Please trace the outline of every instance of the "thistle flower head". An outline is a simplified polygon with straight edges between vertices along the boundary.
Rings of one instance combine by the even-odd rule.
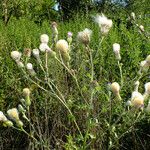
[[[17,109],[15,108],[11,108],[13,109],[9,109],[7,112],[8,116],[12,119],[16,121],[19,120],[19,114]]]
[[[72,37],[73,33],[72,35],[72,32],[68,32],[68,34],[67,32],[68,38]]]
[[[101,29],[101,31],[102,35],[106,35],[109,31],[112,26],[113,23],[112,20],[108,19],[104,14],[100,15],[97,15],[95,18],[95,22],[98,23],[98,24]]]
[[[58,26],[56,22],[52,22],[51,24],[52,28],[53,28]]]
[[[29,88],[24,88],[23,90],[23,94],[25,97],[30,95],[31,92],[30,92]]]
[[[82,31],[80,33],[79,31],[77,37],[78,41],[86,45],[88,45],[90,41],[92,32],[90,29],[87,28]]]
[[[150,95],[150,82],[149,82],[145,84],[145,93],[149,95]]]
[[[8,120],[5,115],[4,115],[2,111],[0,111],[0,121],[5,122]]]
[[[20,61],[21,55],[21,53],[17,51],[12,51],[11,54],[12,59],[14,59],[16,61]]]
[[[134,107],[139,108],[143,107],[144,103],[144,98],[142,94],[136,91],[135,90],[132,94],[131,101],[131,103]]]
[[[33,70],[33,65],[31,63],[27,63],[26,67],[27,67],[28,70]]]
[[[68,42],[66,40],[60,39],[62,40],[57,41],[56,45],[56,49],[62,53],[67,53],[69,48]]]
[[[116,43],[114,43],[113,46],[113,51],[115,54],[117,60],[121,60],[120,51],[120,44]]]
[[[139,27],[142,32],[146,31],[144,30],[144,26],[142,25],[141,25]]]
[[[135,19],[135,13],[133,12],[131,12],[131,17],[134,21]]]
[[[44,51],[50,52],[51,50],[51,48],[46,44],[48,43],[41,43],[39,47],[39,50],[40,48],[41,52],[46,52]]]
[[[39,55],[40,53],[38,49],[33,49],[32,51],[33,55],[35,58],[39,58]]]
[[[41,44],[42,43],[48,44],[49,40],[49,36],[47,34],[42,34],[40,37]]]
[[[26,57],[30,57],[31,55],[31,49],[29,48],[25,48],[24,50],[24,54]]]
[[[120,90],[120,86],[117,82],[113,82],[110,87],[111,87],[111,89],[115,96],[116,95],[118,94]]]

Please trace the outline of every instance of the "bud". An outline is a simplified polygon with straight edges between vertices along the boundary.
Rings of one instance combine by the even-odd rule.
[[[116,43],[114,43],[113,46],[113,51],[115,54],[117,60],[121,60],[120,51],[120,44]]]
[[[56,56],[56,52],[52,51],[51,50],[50,55],[51,57],[55,58]]]
[[[49,40],[49,36],[47,34],[42,34],[40,37],[41,44],[42,43],[48,44]]]
[[[29,72],[32,76],[35,76],[36,74],[33,68],[33,65],[31,63],[27,63],[27,66],[26,66]]]
[[[140,70],[143,72],[147,72],[149,68],[149,65],[146,60],[145,61],[141,61],[140,66]]]
[[[121,100],[120,93],[119,94],[120,89],[120,85],[116,82],[113,82],[110,87],[114,95],[120,100]]]
[[[26,111],[20,103],[18,106],[18,111],[21,113],[27,112]]]
[[[72,32],[68,32],[68,36],[67,40],[70,45],[72,42],[72,34],[73,36]]]
[[[135,20],[135,13],[133,11],[131,14],[132,19]]]
[[[13,125],[12,121],[8,120],[2,124],[6,127],[12,127]]]
[[[24,88],[23,90],[23,94],[25,97],[25,102],[26,106],[30,106],[31,105],[30,96],[30,90],[28,88]]]
[[[120,87],[118,83],[117,82],[113,82],[111,85],[111,89],[114,94],[115,95],[119,93],[120,89]]]
[[[17,120],[19,120],[19,114],[17,109],[15,108],[11,108],[13,109],[9,109],[7,112],[8,116],[12,119],[16,121]]]
[[[16,61],[20,61],[21,55],[21,53],[17,51],[12,51],[11,54],[12,59],[14,59]]]
[[[132,93],[131,102],[132,106],[137,107],[135,108],[140,108],[144,106],[144,98],[141,93],[135,91]]]
[[[149,96],[150,94],[150,82],[149,82],[145,84],[145,94],[146,92]]]
[[[40,53],[38,49],[33,49],[32,52],[34,57],[38,59],[40,56],[39,55]]]
[[[4,115],[2,111],[0,111],[0,121],[5,122],[7,121],[7,119],[5,115]]]
[[[144,32],[144,27],[145,26],[141,25],[139,27],[142,32]]]
[[[126,106],[131,106],[131,101],[129,99],[126,103]]]
[[[23,126],[23,122],[21,120],[17,120],[19,121],[16,121],[17,126],[20,128],[24,127]]]

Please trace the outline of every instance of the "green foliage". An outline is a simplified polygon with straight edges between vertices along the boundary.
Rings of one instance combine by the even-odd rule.
[[[37,149],[41,146],[46,149],[65,149],[69,150],[92,149],[121,149],[130,148],[133,144],[138,149],[149,147],[149,130],[145,131],[144,126],[149,126],[149,114],[131,109],[124,107],[125,102],[129,99],[134,88],[134,83],[137,77],[137,73],[139,69],[139,63],[146,58],[149,53],[150,46],[149,41],[139,30],[134,24],[128,26],[126,21],[127,15],[121,14],[121,20],[118,24],[118,17],[109,14],[110,18],[114,18],[113,23],[113,27],[108,34],[103,40],[102,44],[99,46],[102,37],[98,27],[93,21],[93,17],[77,14],[73,19],[66,22],[59,22],[58,25],[59,39],[67,39],[67,32],[69,31],[73,32],[73,41],[70,54],[71,58],[70,62],[70,66],[76,74],[81,91],[82,90],[84,97],[82,97],[74,79],[54,58],[49,58],[49,68],[50,76],[53,81],[65,98],[66,105],[67,105],[73,114],[70,114],[64,105],[55,97],[43,91],[36,85],[27,80],[10,57],[10,52],[16,50],[23,52],[24,48],[29,48],[33,49],[39,47],[39,38],[41,34],[45,33],[49,35],[50,39],[49,45],[52,45],[52,32],[50,28],[49,21],[44,21],[41,26],[36,25],[34,20],[30,20],[26,18],[21,18],[18,20],[12,17],[6,28],[2,21],[0,27],[0,79],[1,83],[0,88],[0,107],[3,111],[16,106],[20,103],[20,99],[23,97],[22,93],[22,89],[29,86],[32,92],[31,97],[30,120],[35,123],[35,132],[33,133],[37,139],[41,139],[35,134],[41,132],[42,140],[35,142],[21,132],[20,135],[22,139],[14,139],[18,133],[13,131],[8,128],[1,127],[1,143],[5,149],[9,149],[11,146],[15,148],[20,146],[21,141],[26,141],[27,149]],[[122,98],[121,102],[117,101],[108,88],[108,83],[116,81],[120,84],[120,74],[117,62],[113,53],[112,44],[118,42],[121,46],[121,59],[124,83],[120,93]],[[92,51],[94,67],[94,82],[91,83],[91,68],[89,54],[86,48],[77,42],[76,37],[79,31],[81,31],[86,28],[90,28],[93,32],[90,44]],[[33,63],[38,77],[44,81],[44,75],[41,69],[39,69],[35,59],[31,58],[29,61]],[[149,75],[145,74],[141,80],[140,91],[144,92],[143,84],[149,81]],[[148,19],[138,19],[136,23],[144,25],[146,31],[148,31]],[[93,106],[90,106],[85,103],[84,99],[89,102],[93,88],[94,89]],[[28,123],[21,117],[25,124],[24,128],[30,133],[30,129]],[[79,132],[73,121],[76,121],[81,131],[82,135]],[[42,54],[40,59],[45,60],[45,55]],[[39,9],[33,6],[35,8],[35,12],[40,12]],[[48,85],[44,84],[44,88],[48,89]],[[5,143],[9,139],[10,144]],[[131,134],[135,138],[131,139]],[[140,141],[144,141],[141,146]],[[11,136],[9,132],[14,133]],[[4,135],[3,133],[9,133]]]

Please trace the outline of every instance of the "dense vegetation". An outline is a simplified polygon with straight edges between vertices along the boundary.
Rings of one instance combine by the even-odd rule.
[[[30,96],[31,102],[30,107],[26,109],[26,115],[29,119],[29,121],[23,117],[23,113],[19,112],[20,119],[23,123],[23,130],[18,130],[17,123],[12,127],[4,127],[0,121],[0,149],[53,149],[80,150],[93,149],[97,150],[110,149],[134,149],[139,150],[144,149],[149,150],[150,132],[149,128],[150,122],[150,117],[146,109],[150,98],[147,98],[144,103],[144,107],[138,109],[132,106],[126,106],[129,99],[131,99],[131,95],[135,88],[135,83],[138,79],[140,83],[139,88],[139,93],[145,93],[144,84],[150,82],[150,74],[149,69],[140,76],[139,71],[141,61],[145,60],[150,53],[149,24],[150,20],[148,7],[149,1],[143,1],[142,5],[139,1],[126,1],[126,5],[120,5],[119,1],[115,4],[107,0],[94,3],[87,1],[79,1],[83,2],[75,5],[81,7],[72,7],[73,4],[68,0],[67,3],[60,3],[62,9],[56,12],[53,8],[57,1],[48,0],[46,1],[37,0],[30,3],[26,0],[16,1],[3,0],[2,2],[7,4],[8,14],[2,13],[0,24],[0,110],[8,117],[7,110],[17,107],[22,103],[21,99],[24,98],[23,91],[24,88],[29,88],[31,92]],[[50,40],[48,44],[52,50],[56,53],[57,58],[64,59],[61,64],[52,53],[48,54],[48,75],[50,80],[46,79],[46,75],[32,54],[29,59],[25,54],[26,49],[32,49],[39,48],[40,42],[40,37],[43,33],[49,35]],[[60,55],[54,40],[53,32],[51,24],[52,21],[57,21],[58,39],[63,39],[68,40],[68,32],[73,32],[72,41],[70,44],[69,63],[67,57]],[[99,12],[104,12],[109,19],[112,19],[113,25],[108,34],[104,36],[100,33],[100,28],[94,21],[94,17]],[[22,69],[18,67],[11,57],[11,51],[18,51],[23,53],[21,60],[25,65],[29,62],[33,64],[34,69],[36,73],[36,77],[24,73]],[[83,31],[86,27],[93,31],[88,45],[84,44],[77,39],[78,32]],[[111,90],[110,85],[114,82],[118,82],[121,86],[120,95],[122,100],[119,100]],[[120,52],[121,56],[121,60],[117,61],[113,51],[113,43],[119,43],[121,47]],[[40,53],[41,60],[45,66],[45,53]],[[130,15],[132,11],[135,11],[135,19]],[[44,87],[49,92],[46,92],[37,85]],[[4,5],[1,5],[1,11],[4,12]],[[140,28],[140,24],[144,26],[144,31]],[[80,9],[81,13],[75,13]],[[43,70],[47,70],[46,65]],[[87,9],[84,9],[86,5]],[[36,85],[33,81],[36,81]]]

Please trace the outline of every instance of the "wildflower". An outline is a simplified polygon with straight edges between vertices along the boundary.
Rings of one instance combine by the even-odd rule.
[[[72,32],[68,32],[67,36],[68,34],[68,36],[67,40],[70,45],[72,42],[72,34],[73,36]]]
[[[112,26],[113,23],[112,20],[108,19],[105,15],[102,14],[101,16],[99,15],[98,14],[95,18],[95,22],[98,23],[98,24],[101,29],[102,36],[103,35],[107,35],[109,31]]]
[[[115,54],[117,60],[121,60],[120,51],[120,44],[116,43],[114,43],[113,46],[113,51]]]
[[[29,70],[33,70],[33,65],[30,63],[27,64],[27,69]]]
[[[42,34],[40,37],[41,44],[42,43],[48,44],[49,40],[49,36],[47,34]]]
[[[23,91],[24,96],[29,96],[31,92],[30,91],[28,88],[24,88]]]
[[[120,100],[121,100],[120,93],[119,95],[120,90],[120,86],[117,82],[113,82],[110,86],[111,89],[114,95]]]
[[[56,44],[56,49],[62,53],[67,53],[69,48],[68,43],[66,40],[60,39],[62,40],[59,40]]]
[[[131,101],[132,106],[137,107],[135,108],[140,108],[144,106],[144,98],[141,93],[140,93],[136,91],[135,90],[132,94]]]
[[[0,111],[0,121],[5,122],[8,120],[5,115],[4,115],[2,111]]]
[[[8,115],[11,119],[16,121],[19,120],[19,114],[17,109],[15,108],[11,108],[13,109],[9,109],[7,112]]]
[[[146,31],[144,30],[144,26],[142,25],[141,25],[139,27],[142,32]]]
[[[27,65],[26,66],[30,74],[34,76],[36,74],[33,68],[33,65],[31,63],[27,63]]]
[[[150,94],[150,82],[149,82],[144,85],[145,87],[145,92],[143,96],[144,96],[144,99],[147,99]]]
[[[147,72],[149,68],[149,65],[147,61],[145,60],[143,61],[141,61],[140,66],[140,71],[143,72]]]
[[[27,107],[28,105],[28,108],[31,104],[30,97],[30,93],[31,93],[29,89],[28,88],[24,88],[23,90],[23,94],[25,97],[25,103]]]
[[[77,37],[78,41],[79,41],[85,45],[86,47],[89,43],[91,38],[92,31],[89,29],[87,28],[82,31],[78,33]]]
[[[16,61],[20,61],[21,55],[21,53],[17,51],[12,51],[11,54],[12,59],[14,59]]]
[[[25,48],[24,50],[24,54],[26,57],[30,57],[31,55],[31,49],[29,48]]]
[[[44,51],[50,52],[51,50],[51,48],[45,43],[41,43],[39,47],[39,50],[40,48],[41,52],[46,52]]]
[[[135,20],[135,13],[133,11],[131,14],[132,19]]]
[[[52,28],[53,42],[54,43],[56,43],[58,39],[58,34],[57,23],[56,22],[52,22],[51,26]]]

